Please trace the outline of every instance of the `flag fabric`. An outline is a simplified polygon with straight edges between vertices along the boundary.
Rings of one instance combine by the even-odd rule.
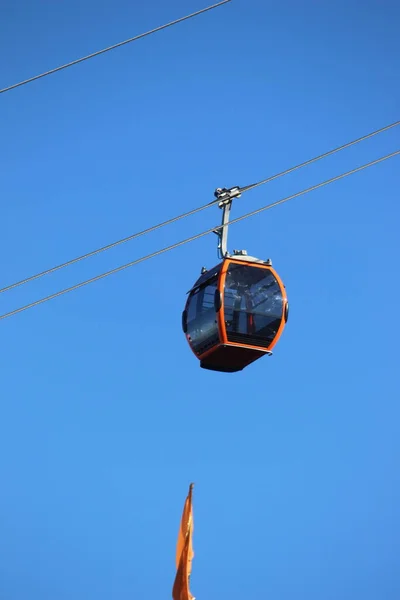
[[[193,515],[192,498],[193,484],[190,484],[189,491],[184,506],[178,536],[176,551],[176,568],[177,570],[172,593],[173,600],[196,600],[189,590],[189,586],[191,571],[191,565],[194,555],[192,538],[193,534]]]

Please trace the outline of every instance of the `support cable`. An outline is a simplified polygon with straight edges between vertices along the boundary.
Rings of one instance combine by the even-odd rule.
[[[125,243],[134,239],[150,233],[156,230],[195,214],[219,203],[219,198],[211,202],[177,216],[111,243],[38,273],[6,286],[0,289],[0,294],[52,273],[76,263]],[[270,182],[336,153],[394,127],[399,125],[400,121],[397,121],[340,146],[326,152],[288,169],[273,175],[259,182],[239,189],[241,193],[245,192]]]
[[[215,229],[221,228],[221,224],[217,226],[185,239],[147,255],[89,279],[62,290],[4,314],[0,316],[0,320],[7,318],[72,291],[104,278],[169,251],[200,238],[215,231]],[[284,198],[230,221],[230,225],[251,217],[303,195],[370,167],[386,160],[400,154],[400,149],[390,154],[384,156],[327,180]]]
[[[157,32],[194,17],[218,7],[231,1],[232,0],[224,0],[200,10],[148,31],[90,54],[50,70],[7,87],[0,89],[0,94],[10,91],[16,88],[27,84],[39,79],[47,76],[85,61],[110,51],[127,44],[133,42]]]

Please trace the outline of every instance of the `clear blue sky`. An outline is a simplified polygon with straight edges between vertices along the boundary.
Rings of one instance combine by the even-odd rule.
[[[195,538],[192,589],[198,600],[241,600],[248,598],[283,600],[396,600],[400,597],[399,350],[398,277],[399,157],[232,227],[229,245],[272,260],[287,286],[291,309],[289,322],[272,358],[262,359],[240,374],[226,375],[201,370],[181,331],[181,313],[187,292],[202,267],[216,264],[215,235],[207,237],[83,289],[1,322],[0,515],[0,598],[6,600],[118,600],[169,598],[174,577],[174,555],[178,524],[189,481],[194,481]],[[212,200],[216,186],[247,185],[398,119],[400,102],[398,25],[400,13],[397,1],[280,2],[236,0],[195,19],[0,97],[1,281],[2,286]],[[0,10],[0,88],[206,6],[205,0],[66,2],[4,0]],[[0,297],[2,313],[220,223],[220,212],[215,208]],[[327,160],[244,195],[233,207],[235,217],[399,148],[400,132],[395,129]]]

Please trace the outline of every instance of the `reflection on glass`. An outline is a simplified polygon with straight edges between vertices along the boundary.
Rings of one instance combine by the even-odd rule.
[[[239,337],[244,342],[257,344],[257,340],[264,340],[269,345],[275,337],[281,323],[283,307],[283,298],[278,282],[270,270],[254,266],[231,264],[227,273],[224,294],[224,314],[228,339],[233,337],[239,341]]]
[[[217,287],[217,275],[212,280],[207,282],[191,294],[187,310],[187,333],[190,342],[195,352],[200,352],[206,349],[207,346],[212,345],[213,341],[217,341],[218,335],[218,329],[214,301],[215,292]]]

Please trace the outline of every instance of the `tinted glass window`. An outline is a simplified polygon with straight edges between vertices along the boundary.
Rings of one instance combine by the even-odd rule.
[[[212,280],[207,282],[190,295],[189,302],[187,309],[187,335],[192,346],[195,351],[202,351],[214,341],[218,341],[218,332],[217,319],[214,304],[214,298],[218,279],[216,275]]]
[[[251,336],[251,338],[261,338],[267,341],[272,342],[279,328],[282,317],[283,305],[283,299],[279,285],[271,270],[249,265],[241,265],[231,264],[227,273],[224,294],[224,316],[229,340],[229,334],[238,334],[242,336]]]
[[[196,282],[194,286],[193,285],[193,289],[204,284],[205,283],[210,280],[217,275],[218,275],[222,265],[221,266],[221,263],[211,269],[202,274]]]

